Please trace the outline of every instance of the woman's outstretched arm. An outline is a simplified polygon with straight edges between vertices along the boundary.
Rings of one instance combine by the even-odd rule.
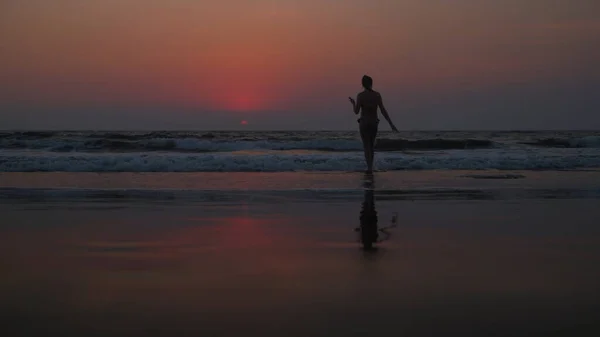
[[[394,131],[398,131],[394,124],[393,123],[383,103],[382,98],[380,94],[378,94],[378,106],[380,109],[382,114],[389,124],[392,130]]]
[[[353,106],[353,110],[355,114],[359,114],[360,110],[360,96],[357,97],[358,102],[357,102],[351,97],[348,98]]]

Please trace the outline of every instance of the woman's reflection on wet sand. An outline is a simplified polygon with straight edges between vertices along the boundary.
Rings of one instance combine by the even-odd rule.
[[[369,174],[365,174],[363,187],[364,189],[364,197],[359,217],[360,223],[360,227],[356,229],[360,234],[361,242],[365,251],[374,251],[378,249],[374,244],[389,239],[390,234],[385,230],[394,226],[394,220],[391,226],[382,228],[378,228],[378,216],[375,204],[375,184],[373,175]],[[379,233],[383,234],[381,239]]]

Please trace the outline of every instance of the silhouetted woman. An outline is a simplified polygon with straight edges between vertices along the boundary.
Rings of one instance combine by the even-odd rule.
[[[362,79],[362,84],[364,91],[358,94],[356,101],[350,97],[349,99],[353,106],[354,114],[361,114],[358,120],[361,138],[363,143],[365,158],[367,165],[367,173],[372,173],[373,167],[375,141],[377,136],[379,119],[377,113],[378,107],[382,114],[389,124],[393,131],[398,131],[391,120],[383,104],[381,95],[372,89],[373,81],[371,77],[365,75]]]

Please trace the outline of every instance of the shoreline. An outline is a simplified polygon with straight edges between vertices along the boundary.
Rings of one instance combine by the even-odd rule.
[[[0,188],[73,188],[108,189],[113,188],[136,189],[142,188],[153,189],[223,190],[259,190],[264,189],[283,190],[297,188],[361,189],[365,180],[370,178],[362,172],[334,171],[329,172],[305,172],[124,172],[0,172]],[[455,187],[460,186],[485,187],[501,186],[522,187],[548,186],[553,185],[557,187],[566,186],[582,187],[587,186],[600,186],[600,168],[579,170],[415,170],[375,172],[372,177],[377,188]]]
[[[153,207],[158,205],[168,207],[182,207],[206,205],[243,205],[313,203],[337,203],[354,202],[363,199],[363,191],[371,190],[376,200],[400,202],[453,202],[472,201],[483,202],[556,199],[563,200],[589,200],[600,199],[600,172],[595,171],[426,171],[402,171],[398,172],[379,172],[371,176],[356,172],[332,172],[224,173],[66,173],[58,172],[36,173],[0,173],[0,204],[5,208],[18,207],[87,207],[93,204],[97,207],[110,205],[120,207]]]

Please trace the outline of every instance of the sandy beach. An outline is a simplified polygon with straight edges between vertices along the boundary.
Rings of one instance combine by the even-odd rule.
[[[62,335],[67,336],[199,336],[359,336],[370,335],[569,336],[594,335],[600,331],[597,319],[600,308],[600,234],[597,172],[519,172],[483,173],[458,172],[397,172],[376,174],[373,184],[368,185],[359,173],[209,174],[187,176],[179,174],[138,174],[133,176],[53,173],[0,174],[3,220],[0,229],[1,311],[8,336]],[[400,221],[375,253],[362,250],[357,228],[367,186],[373,190],[379,227],[388,226],[395,211]],[[438,189],[422,184],[427,180]],[[20,180],[24,175],[29,186]]]

